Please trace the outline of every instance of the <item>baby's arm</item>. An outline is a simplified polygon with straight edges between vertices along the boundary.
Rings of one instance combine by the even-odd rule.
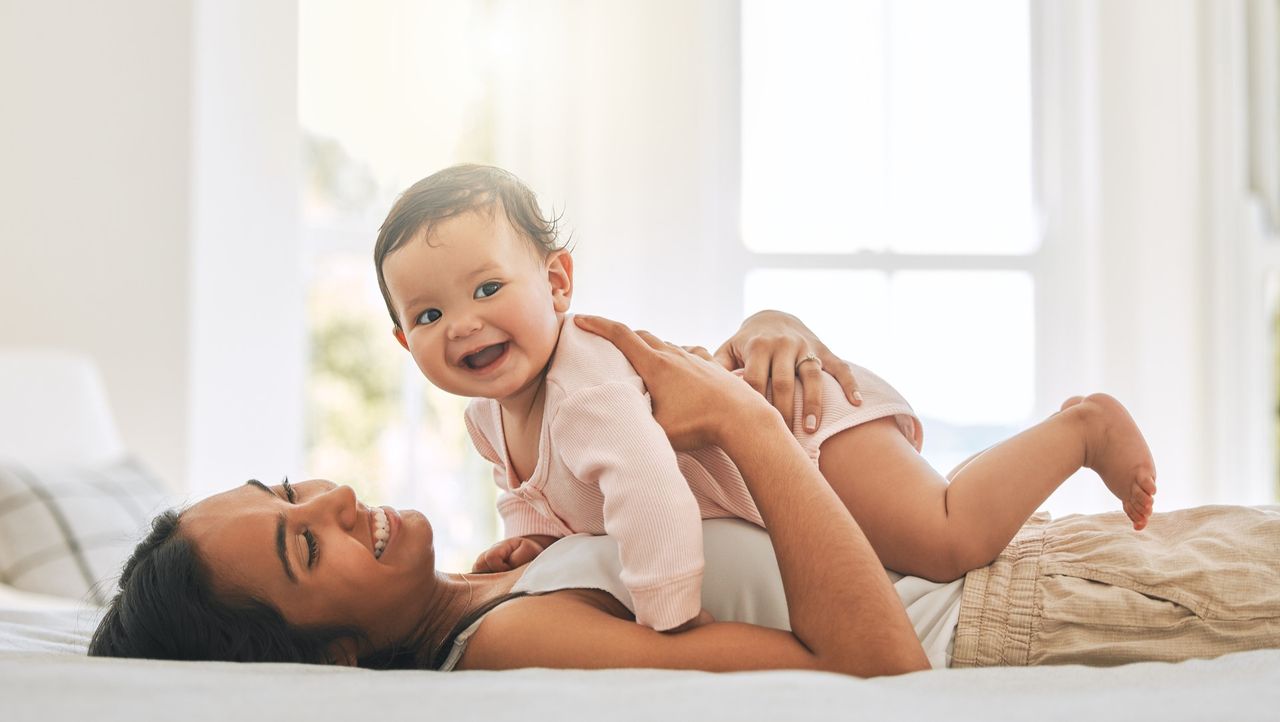
[[[701,584],[703,567],[700,510],[678,466],[676,456],[664,432],[652,416],[650,403],[638,384],[626,381],[596,386],[574,394],[562,404],[551,424],[552,449],[580,482],[597,486],[604,499],[603,517],[605,532],[617,540],[622,568],[621,579],[632,595],[637,622],[662,632],[696,619],[701,609]]]
[[[516,568],[533,560],[553,542],[571,532],[562,524],[536,509],[531,503],[511,491],[507,483],[508,473],[502,458],[495,449],[495,443],[486,431],[491,424],[486,423],[486,416],[490,411],[484,401],[477,400],[468,406],[465,415],[466,428],[478,453],[491,464],[494,481],[501,491],[497,505],[507,537],[481,553],[473,566],[472,572],[497,572]]]
[[[482,552],[473,566],[472,571],[478,573],[490,573],[506,571],[517,568],[530,562],[549,546],[556,541],[559,537],[547,535],[527,535],[504,539]]]

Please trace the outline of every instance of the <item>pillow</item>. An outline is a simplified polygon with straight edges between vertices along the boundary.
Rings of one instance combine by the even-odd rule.
[[[89,467],[36,468],[0,459],[0,582],[24,591],[74,598],[94,604],[105,604],[114,593],[120,570],[137,542],[146,534],[151,517],[165,508],[170,499],[163,484],[130,457],[117,462]]]

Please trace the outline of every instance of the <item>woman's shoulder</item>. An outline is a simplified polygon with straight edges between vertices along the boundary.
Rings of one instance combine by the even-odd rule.
[[[554,642],[564,642],[566,635],[573,636],[577,631],[593,628],[602,622],[616,621],[633,624],[629,610],[605,591],[588,589],[565,589],[516,597],[503,603],[486,614],[470,634],[464,650],[453,668],[459,670],[496,670],[532,666],[551,666],[551,661],[538,658],[539,650],[545,650]]]

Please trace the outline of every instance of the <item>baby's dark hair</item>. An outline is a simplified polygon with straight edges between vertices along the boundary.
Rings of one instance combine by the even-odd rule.
[[[511,226],[526,239],[543,258],[565,247],[559,240],[559,216],[544,216],[532,190],[513,174],[497,167],[472,164],[462,164],[443,169],[415,183],[402,193],[393,205],[380,229],[374,250],[374,260],[379,287],[395,327],[400,327],[385,280],[383,265],[387,257],[421,232],[429,238],[433,225],[467,212],[486,209],[492,214],[500,203]]]

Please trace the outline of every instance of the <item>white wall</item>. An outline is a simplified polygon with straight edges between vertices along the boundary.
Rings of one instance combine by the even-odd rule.
[[[171,0],[122,0],[118,2],[0,0],[0,199],[0,344],[53,346],[90,354],[100,365],[125,442],[172,485],[183,483],[189,442],[184,422],[188,410],[189,358],[187,309],[191,291],[188,276],[190,68],[191,3]]]
[[[1201,44],[1197,0],[1132,0],[1097,3],[1098,201],[1097,274],[1099,291],[1097,324],[1102,371],[1101,385],[1125,399],[1146,431],[1158,464],[1161,508],[1173,508],[1202,500],[1212,492],[1206,455],[1209,424],[1205,377],[1208,316],[1204,271],[1205,243],[1201,215],[1207,187],[1203,184],[1199,118],[1202,89],[1200,80]]]
[[[299,470],[302,443],[305,322],[298,216],[301,141],[297,118],[297,8],[294,2],[255,2],[251,0],[199,0],[195,3],[192,148],[191,298],[186,339],[191,347],[190,406],[183,421],[189,434],[188,483],[197,496],[259,477],[272,482]]]
[[[0,0],[0,85],[4,94],[0,128],[0,344],[54,346],[88,353],[100,366],[125,444],[175,487],[197,495],[257,476],[274,479],[297,469],[302,434],[301,371],[303,364],[302,284],[297,234],[296,7],[292,2],[125,0],[120,2]]]

